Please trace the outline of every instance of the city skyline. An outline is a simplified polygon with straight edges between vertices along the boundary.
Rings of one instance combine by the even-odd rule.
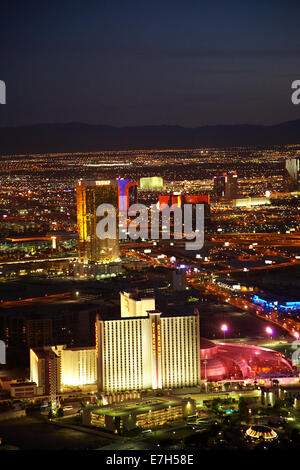
[[[236,457],[241,452],[260,461],[261,451],[269,460],[283,450],[287,455],[300,450],[300,61],[300,2],[272,0],[172,0],[147,2],[135,0],[53,0],[49,2],[32,1],[1,4],[0,153],[0,450],[96,450],[100,466],[118,464],[141,468],[145,464],[201,465],[203,455]]]
[[[201,449],[257,450],[261,443],[271,451],[277,445],[284,449],[297,448],[296,433],[298,422],[300,309],[299,286],[300,246],[299,185],[299,145],[247,147],[90,152],[2,156],[0,196],[0,338],[4,340],[6,352],[5,364],[0,364],[0,393],[5,402],[0,409],[0,428],[4,448],[14,445],[21,449],[97,448],[105,450],[106,445],[116,446],[168,451],[173,445],[187,453],[194,444]],[[98,206],[111,203],[122,211],[136,202],[147,208],[204,204],[204,246],[196,250],[186,250],[184,239],[176,239],[174,218],[170,217],[170,235],[162,237],[168,229],[162,217],[157,238],[97,240]],[[288,412],[293,419],[284,421],[282,430],[269,425],[269,416],[276,420]],[[95,433],[105,431],[105,438],[90,437],[91,427]],[[43,431],[33,439],[31,433],[38,424]],[[80,430],[77,438],[71,433]]]

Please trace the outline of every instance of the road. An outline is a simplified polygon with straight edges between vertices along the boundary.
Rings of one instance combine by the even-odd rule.
[[[73,293],[69,292],[65,292],[63,293],[53,294],[41,297],[28,298],[24,299],[17,300],[11,301],[1,301],[0,304],[0,308],[11,308],[25,306],[25,307],[31,304],[38,303],[49,303],[61,300],[70,299]]]
[[[294,339],[298,334],[300,338],[300,324],[295,320],[286,317],[281,315],[274,311],[270,312],[265,312],[263,308],[254,303],[242,296],[234,296],[224,289],[223,289],[215,284],[206,284],[205,289],[208,293],[216,297],[220,300],[234,306],[253,314],[257,317],[275,324],[289,333]],[[203,290],[203,284],[198,281],[194,279],[190,279],[189,281],[194,288],[199,290]]]

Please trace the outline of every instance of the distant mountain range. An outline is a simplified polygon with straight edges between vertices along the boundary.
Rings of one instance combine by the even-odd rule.
[[[195,128],[187,128],[179,126],[166,126],[117,127],[102,125],[92,125],[76,122],[57,124],[40,124],[16,127],[0,127],[0,154],[15,154],[61,152],[84,152],[104,150],[160,149],[165,148],[179,149],[186,148],[258,145],[300,144],[300,119],[270,126],[250,125],[225,125],[203,126]]]

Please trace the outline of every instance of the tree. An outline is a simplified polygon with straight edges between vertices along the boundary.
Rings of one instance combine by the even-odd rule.
[[[223,411],[221,407],[221,399],[219,398],[214,398],[210,403],[210,407],[211,409],[216,415],[221,416],[223,415]]]

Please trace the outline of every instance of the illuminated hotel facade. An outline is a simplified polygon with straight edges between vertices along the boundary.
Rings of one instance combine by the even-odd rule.
[[[155,298],[151,296],[140,296],[137,292],[131,291],[121,291],[120,296],[121,318],[136,317],[143,317],[147,316],[147,311],[155,310]]]
[[[69,348],[63,345],[51,346],[40,348],[30,349],[30,377],[31,381],[36,383],[41,389],[43,394],[48,395],[52,394],[55,396],[66,388],[75,387],[80,387],[97,384],[97,364],[95,347],[75,348]]]
[[[162,190],[164,187],[164,182],[162,177],[158,176],[153,176],[151,177],[144,177],[140,178],[140,190],[147,191],[153,191]]]
[[[96,230],[97,223],[100,219],[96,214],[98,206],[105,203],[110,204],[117,210],[118,206],[118,197],[119,187],[117,181],[103,180],[105,181],[79,180],[76,185],[77,205],[78,244],[78,259],[79,263],[87,264],[94,263],[108,262],[117,260],[119,256],[119,239],[117,235],[115,239],[101,239],[97,237]]]
[[[287,159],[285,162],[285,167],[288,178],[288,189],[293,190],[298,190],[300,185],[300,158],[296,156],[296,158]]]
[[[138,183],[121,178],[120,178],[116,181],[118,182],[119,190],[119,209],[120,211],[124,211],[128,210],[130,206],[137,203],[137,189]]]
[[[201,381],[200,364],[200,329],[199,314],[176,316],[163,315],[156,310],[146,312],[146,316],[122,318],[115,320],[96,320],[96,347],[98,367],[98,392],[105,394],[115,394],[127,391],[153,389],[176,388],[199,386]]]
[[[94,347],[78,348],[68,348],[65,346],[56,346],[51,348],[60,359],[60,389],[62,390],[67,387],[77,387],[96,384],[97,380],[97,369],[96,352]]]
[[[35,383],[40,390],[42,395],[48,395],[53,406],[55,406],[57,393],[60,391],[60,375],[59,358],[50,347],[46,347],[42,348],[30,349],[30,381]]]

